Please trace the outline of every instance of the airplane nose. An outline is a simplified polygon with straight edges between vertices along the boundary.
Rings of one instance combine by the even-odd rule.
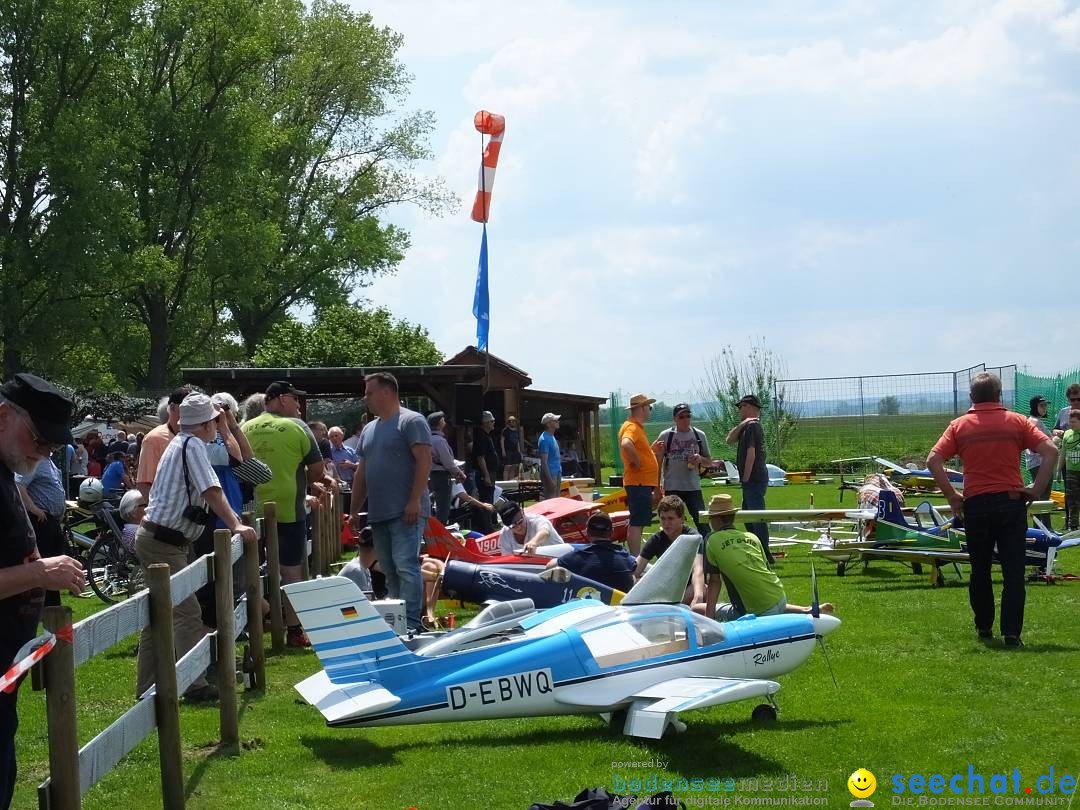
[[[827,635],[840,626],[841,622],[837,617],[830,615],[823,615],[812,619],[816,635],[823,636]]]

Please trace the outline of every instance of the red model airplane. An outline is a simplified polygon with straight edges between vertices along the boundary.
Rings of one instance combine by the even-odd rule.
[[[489,565],[508,564],[518,566],[545,566],[558,546],[541,547],[536,555],[502,554],[499,547],[499,531],[477,538],[466,539],[464,545],[435,518],[431,516],[428,520],[424,535],[428,554],[444,560],[450,558]],[[565,543],[589,543],[585,527],[588,516],[602,508],[600,503],[562,497],[547,500],[525,507],[526,514],[547,517]],[[611,513],[613,524],[613,538],[617,541],[625,540],[629,521],[629,511]]]

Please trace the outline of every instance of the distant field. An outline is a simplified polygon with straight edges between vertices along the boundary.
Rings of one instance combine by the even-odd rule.
[[[881,416],[875,414],[866,416],[818,417],[800,419],[793,439],[780,455],[775,454],[773,448],[769,448],[769,460],[787,470],[810,470],[823,473],[834,469],[827,463],[836,458],[868,455],[880,455],[898,462],[925,458],[931,448],[953,417],[949,414],[905,414]],[[714,437],[700,421],[697,426],[707,432],[714,458],[734,459],[734,447],[724,444],[721,437]],[[601,426],[601,455],[605,466],[613,466],[613,448],[609,426]],[[648,436],[653,439],[663,430],[670,426],[670,422],[650,422],[646,426]]]

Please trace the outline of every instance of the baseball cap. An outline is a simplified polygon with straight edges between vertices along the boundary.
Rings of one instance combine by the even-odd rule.
[[[759,398],[752,394],[749,394],[742,397],[736,404],[736,406],[740,406],[744,404],[748,404],[760,409],[762,407]]]
[[[293,395],[299,397],[307,397],[307,392],[298,389],[290,383],[286,381],[275,381],[268,386],[265,392],[265,397],[267,401],[284,395]]]
[[[613,532],[613,524],[610,515],[602,511],[596,511],[591,514],[586,523],[586,528],[588,535],[599,537],[610,537]]]
[[[673,417],[677,417],[681,412],[691,413],[691,409],[688,403],[680,403],[673,407]]]

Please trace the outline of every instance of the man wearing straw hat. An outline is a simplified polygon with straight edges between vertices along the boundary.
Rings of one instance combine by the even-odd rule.
[[[787,613],[810,613],[812,608],[788,603],[785,589],[777,576],[767,565],[760,542],[754,533],[734,528],[735,516],[738,511],[729,493],[712,496],[709,506],[709,521],[712,532],[705,543],[704,558],[704,569],[709,578],[705,603],[695,605],[694,609],[720,621],[732,620],[749,613],[760,616]],[[722,581],[732,602],[716,606]],[[833,613],[833,604],[825,603],[818,608],[825,613]]]
[[[619,430],[619,450],[624,466],[623,484],[626,491],[630,518],[627,533],[627,546],[634,558],[640,553],[642,530],[652,522],[654,492],[659,488],[659,466],[654,448],[649,443],[644,428],[655,400],[643,394],[636,394],[629,400],[628,417]]]

